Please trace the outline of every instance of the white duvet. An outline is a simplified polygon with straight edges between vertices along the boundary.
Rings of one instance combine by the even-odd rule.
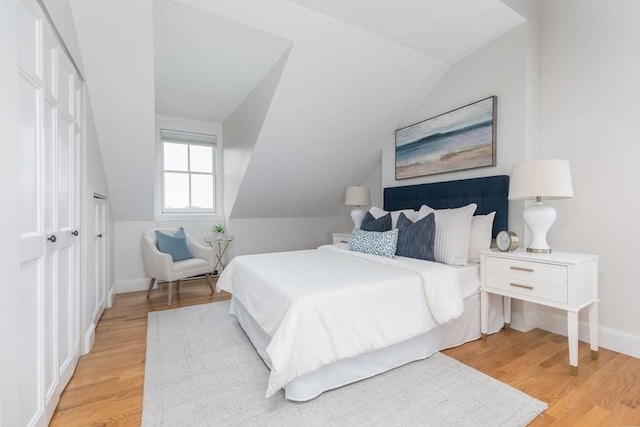
[[[232,293],[271,338],[267,351],[271,370],[266,396],[270,396],[295,378],[338,360],[355,356],[401,342],[459,317],[464,310],[455,269],[447,265],[401,257],[391,259],[354,252],[336,245],[329,245],[312,250],[240,256],[231,261],[217,282],[218,288]]]

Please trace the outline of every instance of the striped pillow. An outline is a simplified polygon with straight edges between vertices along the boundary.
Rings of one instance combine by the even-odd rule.
[[[417,217],[421,219],[433,212],[435,215],[435,228],[434,253],[436,261],[451,265],[468,265],[468,256],[471,219],[477,207],[475,203],[460,208],[435,210],[426,205],[421,206]]]

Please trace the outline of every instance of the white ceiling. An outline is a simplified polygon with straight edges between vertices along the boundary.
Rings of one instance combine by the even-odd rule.
[[[274,65],[277,60],[291,45],[290,41],[174,1],[157,1],[153,3],[154,21],[154,43],[155,97],[156,113],[222,123]]]
[[[239,191],[231,211],[231,217],[252,217],[323,216],[334,215],[340,210],[345,186],[364,182],[380,164],[380,151],[393,137],[393,133],[415,110],[453,61],[521,23],[523,19],[498,0],[452,1],[295,1],[144,0],[136,1],[100,1],[70,0],[95,118],[115,220],[119,221],[152,220],[155,188],[155,113],[224,122],[285,52],[290,52],[265,116],[246,119],[262,122],[244,175],[239,178]],[[223,141],[229,148],[235,141]]]
[[[515,25],[525,21],[522,17],[499,1],[485,0],[375,0],[292,0],[292,2],[344,22],[355,26],[449,64],[453,63],[469,54]]]

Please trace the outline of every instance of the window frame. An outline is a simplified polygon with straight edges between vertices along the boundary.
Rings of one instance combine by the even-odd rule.
[[[156,220],[221,219],[223,218],[222,171],[222,124],[162,115],[157,115],[156,120],[156,159],[155,212]],[[178,143],[188,145],[196,145],[213,146],[213,172],[215,197],[213,210],[192,208],[164,210],[164,142]],[[215,136],[215,142],[211,143],[194,141],[186,139],[181,141],[179,137],[167,138],[162,138],[162,130],[169,132],[173,131],[177,133],[190,134],[210,135]],[[196,173],[188,171],[189,176]]]

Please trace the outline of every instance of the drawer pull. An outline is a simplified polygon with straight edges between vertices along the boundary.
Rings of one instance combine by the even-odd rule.
[[[520,271],[533,273],[534,270],[530,268],[525,268],[521,267],[511,266],[510,269]]]
[[[517,283],[510,283],[510,285],[515,287],[527,289],[532,290],[535,288],[532,286],[519,284]]]

